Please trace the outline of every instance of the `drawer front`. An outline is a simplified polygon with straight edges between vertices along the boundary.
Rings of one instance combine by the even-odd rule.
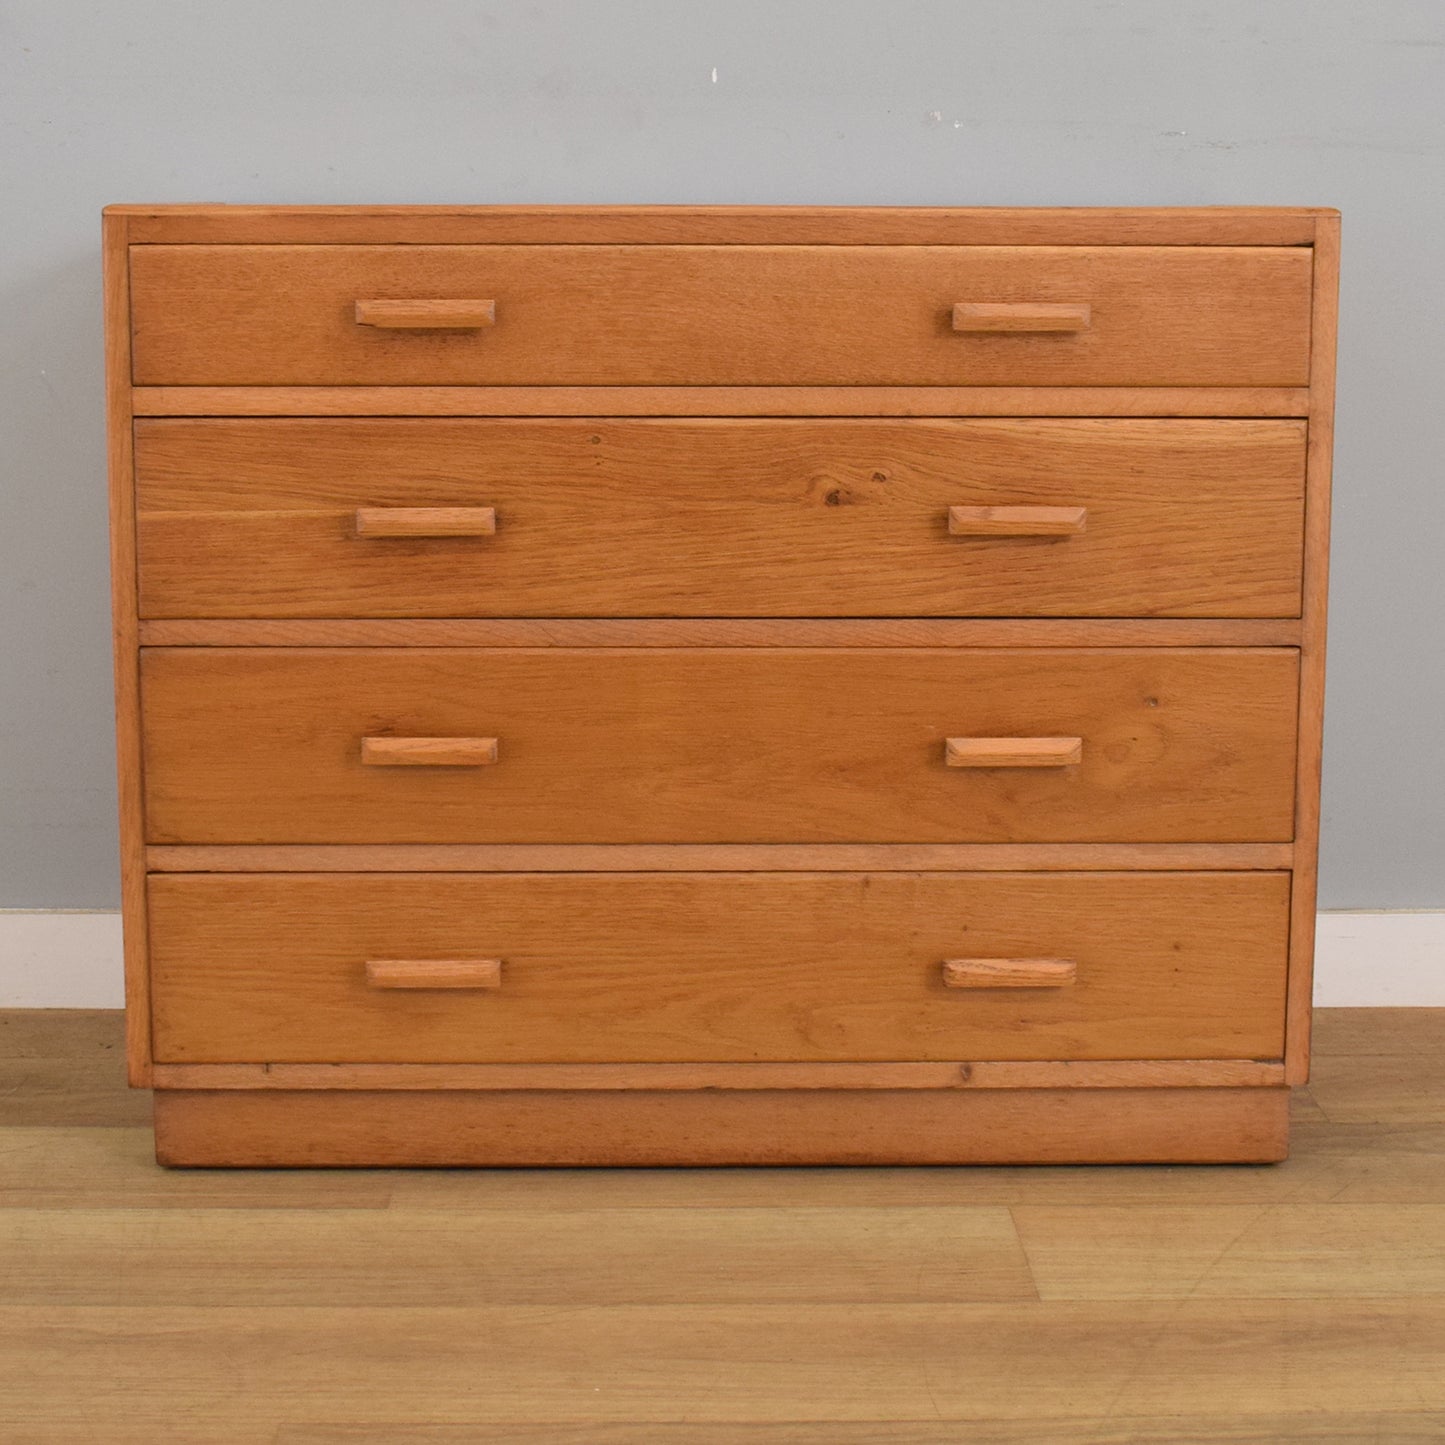
[[[141,653],[147,829],[152,843],[1280,841],[1292,836],[1297,654],[1289,649],[466,649],[158,648]]]
[[[461,420],[454,419],[141,420],[135,433],[141,614],[145,617],[786,616],[931,615],[1260,617],[1298,615],[1300,601],[1305,427],[1297,420]]]
[[[672,384],[677,385],[1304,385],[1308,369],[1311,259],[1308,248],[1149,247],[597,246],[285,246],[144,245],[131,248],[134,381],[142,385]]]
[[[155,1053],[160,1062],[531,1062],[1277,1058],[1282,1047],[1289,880],[1282,874],[1128,874],[378,875],[158,875],[149,882]],[[943,964],[985,958],[1073,964],[1046,986],[949,987]],[[436,974],[437,960],[473,964],[470,987],[401,986]]]

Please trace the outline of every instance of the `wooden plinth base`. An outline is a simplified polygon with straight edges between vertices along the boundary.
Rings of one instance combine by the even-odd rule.
[[[156,1158],[164,1165],[213,1167],[887,1165],[1273,1162],[1286,1157],[1288,1090],[1280,1087],[1218,1088],[967,1090],[382,1092],[247,1090],[225,1091],[162,1090],[155,1095]]]

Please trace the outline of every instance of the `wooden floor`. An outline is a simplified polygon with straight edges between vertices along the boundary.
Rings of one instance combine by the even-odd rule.
[[[1125,1442],[1445,1442],[1445,1010],[1355,1010],[1320,1017],[1315,1083],[1298,1095],[1294,1158],[1282,1166],[1064,1169],[528,1172],[164,1172],[151,1163],[147,1098],[122,1087],[118,1017],[91,1013],[0,1013],[0,1441],[155,1445],[527,1442],[538,1445],[1121,1445]]]

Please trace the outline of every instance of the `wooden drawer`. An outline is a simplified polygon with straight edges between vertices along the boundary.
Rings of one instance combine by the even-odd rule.
[[[143,385],[491,384],[1128,385],[1303,385],[1308,374],[1311,254],[1306,247],[790,246],[329,246],[141,245],[130,251],[134,382]]]
[[[155,1053],[159,1062],[450,1062],[1278,1058],[1282,1048],[1289,886],[1286,874],[765,874],[159,876],[149,880]],[[988,958],[1072,962],[1049,986],[947,987],[944,961]],[[485,987],[413,988],[437,960],[499,963]]]
[[[782,616],[934,615],[1259,617],[1297,615],[1300,606],[1305,426],[1296,420],[464,420],[457,419],[142,420],[135,427],[141,615],[149,617]]]
[[[152,843],[1278,841],[1292,836],[1298,654],[1289,649],[656,649],[158,648],[141,653],[147,830]],[[976,739],[1038,739],[1000,750]]]

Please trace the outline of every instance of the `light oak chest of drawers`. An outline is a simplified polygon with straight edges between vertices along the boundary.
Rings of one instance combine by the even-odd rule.
[[[1339,218],[1325,209],[978,210],[111,207],[105,219],[118,713],[131,1081],[155,1089],[158,1158],[176,1165],[432,1165],[1267,1161],[1285,1154],[1288,1086],[1307,1077]]]

